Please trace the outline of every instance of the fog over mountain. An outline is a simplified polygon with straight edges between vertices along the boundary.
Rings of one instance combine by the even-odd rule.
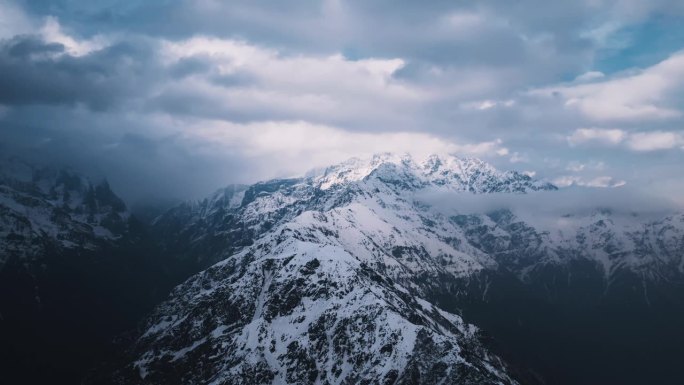
[[[673,0],[492,1],[460,2],[208,0],[148,1],[79,0],[0,0],[0,382],[12,384],[518,384],[541,385],[678,383],[684,348],[684,65],[684,2]]]
[[[571,216],[586,215],[600,211],[609,211],[613,217],[636,218],[656,218],[673,212],[682,211],[684,207],[677,200],[657,195],[646,188],[640,188],[632,186],[625,186],[609,189],[574,186],[551,192],[534,192],[522,195],[500,194],[480,195],[476,194],[465,194],[454,197],[452,193],[436,190],[423,192],[416,197],[447,214],[469,214],[486,213],[501,210],[510,210],[523,217],[529,222],[533,222],[544,227],[552,228],[562,217],[565,222],[572,221]]]

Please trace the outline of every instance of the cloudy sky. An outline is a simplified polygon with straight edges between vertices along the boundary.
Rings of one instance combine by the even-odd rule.
[[[117,190],[132,200],[162,194],[182,198],[203,195],[225,184],[301,174],[308,169],[375,152],[450,153],[480,157],[501,168],[527,172],[558,184],[607,188],[625,185],[650,189],[677,199],[684,187],[684,4],[682,0],[583,0],[556,2],[543,0],[443,1],[330,0],[324,1],[116,0],[0,0],[0,152],[75,167],[89,173],[106,175]]]

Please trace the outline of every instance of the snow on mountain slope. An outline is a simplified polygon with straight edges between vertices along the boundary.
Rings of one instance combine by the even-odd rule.
[[[447,155],[443,156],[432,155],[422,160],[417,160],[408,154],[400,155],[389,153],[375,155],[368,159],[354,158],[338,165],[327,168],[321,175],[313,175],[313,182],[324,191],[334,186],[362,180],[375,174],[376,177],[385,180],[401,181],[405,187],[416,189],[439,186],[454,191],[467,191],[475,193],[508,192],[522,192],[542,190],[555,190],[556,187],[548,183],[532,180],[529,176],[510,171],[502,172],[497,170],[487,163],[475,158],[463,158]]]
[[[410,253],[402,263],[415,266],[411,274],[433,273],[464,274],[481,269],[503,267],[523,277],[539,266],[551,264],[560,265],[577,258],[593,261],[603,270],[608,280],[622,269],[631,269],[652,278],[666,274],[667,268],[680,273],[684,262],[678,245],[682,244],[681,215],[658,219],[614,215],[598,208],[594,213],[560,216],[545,224],[516,212],[505,210],[464,216],[456,212],[441,212],[420,200],[421,192],[442,191],[448,199],[459,199],[460,194],[547,192],[553,195],[554,186],[514,172],[502,172],[479,160],[433,155],[419,162],[407,155],[380,154],[367,159],[353,159],[300,179],[276,180],[222,190],[201,202],[181,205],[158,218],[155,224],[161,243],[167,243],[167,252],[180,258],[203,258],[205,267],[223,259],[251,244],[262,235],[308,211],[326,212],[347,207],[364,207],[353,215],[365,215],[371,207],[380,218],[376,223],[391,224],[396,231],[378,232],[374,229],[362,228],[367,220],[355,220],[352,225],[368,239],[378,239],[377,248],[389,253]],[[410,239],[415,239],[411,244],[402,244]]]
[[[684,214],[670,215],[658,220],[639,220],[635,218],[624,220],[609,213],[598,213],[591,216],[589,223],[581,226],[577,229],[575,237],[562,241],[559,249],[566,253],[574,252],[586,256],[602,265],[605,273],[609,278],[621,269],[627,269],[652,280],[667,279],[684,273]]]
[[[341,207],[362,196],[375,196],[380,200],[394,201],[399,197],[403,200],[393,206],[395,211],[399,206],[415,211],[413,196],[416,192],[427,189],[445,189],[450,191],[486,193],[495,192],[524,192],[557,189],[553,185],[533,180],[527,176],[513,172],[500,172],[480,160],[434,155],[422,161],[416,161],[408,155],[381,154],[365,160],[353,159],[315,174],[299,179],[274,180],[255,184],[251,186],[232,187],[218,192],[213,196],[202,201],[180,205],[155,220],[155,228],[161,242],[165,243],[169,254],[182,258],[199,256],[209,262],[216,262],[249,245],[262,234],[277,226],[287,222],[306,210],[325,211],[335,207]]]
[[[608,284],[623,271],[633,272],[648,280],[666,280],[681,277],[684,272],[684,214],[674,214],[658,219],[622,215],[598,209],[589,215],[565,215],[557,217],[553,225],[531,225],[510,210],[500,210],[489,214],[469,215],[459,215],[452,217],[453,222],[459,225],[471,245],[493,258],[501,266],[518,273],[524,279],[529,272],[548,264],[563,265],[578,259],[594,262],[603,273]]]
[[[128,214],[125,205],[111,190],[106,182],[94,185],[85,178],[71,172],[31,166],[16,160],[4,161],[0,168],[0,251],[0,266],[9,258],[17,258],[27,261],[40,256],[46,249],[75,248],[94,249],[99,241],[111,241],[116,239],[125,231]]]
[[[157,219],[154,225],[168,237],[186,240],[186,253],[217,253],[208,259],[223,260],[175,289],[171,298],[152,315],[132,350],[130,365],[119,373],[122,382],[164,383],[172,378],[182,378],[184,383],[398,383],[513,383],[500,360],[488,353],[478,341],[475,327],[423,300],[442,276],[463,277],[498,265],[494,259],[471,245],[456,222],[413,200],[415,191],[426,188],[447,188],[455,191],[502,192],[521,192],[556,188],[515,173],[502,173],[475,161],[433,157],[420,164],[405,156],[397,158],[386,154],[367,161],[354,160],[307,178],[264,182],[245,188],[224,190],[201,202],[179,206]],[[243,197],[238,207],[235,196]]]
[[[507,376],[500,360],[486,351],[477,340],[477,329],[464,323],[458,316],[444,312],[418,297],[377,267],[402,269],[401,263],[386,255],[380,262],[371,255],[373,247],[361,233],[354,231],[345,234],[344,213],[326,214],[307,212],[263,237],[256,244],[202,272],[174,290],[171,300],[159,307],[149,320],[146,329],[134,347],[134,362],[120,374],[123,382],[165,383],[173,379],[186,383],[239,384],[274,383],[311,384],[382,383],[395,384],[427,384],[446,383],[483,384],[516,383]],[[345,214],[352,215],[358,208],[352,208]]]
[[[562,266],[575,259],[591,260],[606,270],[608,280],[620,268],[641,269],[644,276],[658,276],[667,268],[682,269],[683,216],[674,216],[648,223],[637,220],[622,221],[600,211],[590,216],[578,216],[562,233],[526,222],[509,210],[470,215],[442,212],[419,200],[419,192],[431,189],[450,191],[456,200],[462,193],[519,193],[556,190],[552,185],[512,172],[501,172],[478,160],[432,156],[418,163],[410,157],[382,154],[367,160],[354,159],[301,179],[276,180],[225,189],[204,201],[180,205],[158,218],[154,225],[172,255],[221,261],[176,288],[170,298],[153,313],[131,350],[129,365],[118,373],[122,383],[164,383],[181,377],[184,383],[356,383],[364,379],[371,383],[504,383],[512,383],[503,364],[477,342],[475,328],[425,301],[460,278],[466,279],[481,272],[505,269],[524,279],[546,265]]]

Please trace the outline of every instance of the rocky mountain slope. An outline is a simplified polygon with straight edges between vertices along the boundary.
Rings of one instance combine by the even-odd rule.
[[[170,299],[155,311],[131,348],[128,365],[118,373],[122,382],[163,383],[178,375],[188,383],[233,383],[242,377],[244,382],[350,383],[363,379],[393,383],[437,383],[441,377],[460,381],[513,383],[504,364],[477,342],[475,328],[435,304],[480,321],[488,305],[516,284],[532,293],[549,293],[544,300],[558,298],[562,289],[553,289],[559,279],[584,285],[583,274],[599,289],[592,300],[599,301],[611,285],[620,286],[626,270],[630,278],[621,284],[640,290],[636,296],[643,298],[652,279],[676,280],[682,273],[682,215],[647,221],[636,219],[623,222],[602,211],[576,218],[570,231],[545,228],[524,221],[509,210],[478,214],[445,213],[420,200],[422,191],[439,191],[453,194],[517,194],[557,190],[554,186],[514,172],[501,172],[479,160],[434,156],[418,161],[407,155],[380,154],[366,160],[354,159],[300,178],[229,187],[200,202],[182,204],[158,218],[152,227],[172,258],[197,260],[199,265],[221,261],[175,289]],[[566,288],[564,292],[574,298],[579,291]]]
[[[519,274],[523,281],[544,265],[566,265],[573,261],[582,260],[590,262],[605,275],[606,284],[611,282],[625,272],[630,272],[640,276],[646,281],[660,281],[680,278],[684,272],[684,214],[676,213],[657,218],[642,218],[635,216],[614,215],[609,211],[599,209],[588,215],[559,215],[554,226],[535,226],[526,222],[512,211],[504,210],[478,215],[456,215],[451,218],[464,232],[470,244],[489,255],[495,256],[497,261],[508,269]]]
[[[86,371],[109,357],[112,339],[119,333],[129,329],[178,281],[168,280],[165,270],[169,266],[161,260],[155,246],[147,239],[143,226],[132,217],[122,200],[113,193],[106,181],[95,183],[73,171],[31,165],[15,159],[0,161],[0,372],[5,383],[78,383]]]
[[[452,269],[460,269],[472,266],[495,268],[502,267],[514,272],[524,279],[530,271],[548,264],[564,264],[577,259],[588,260],[603,271],[608,281],[627,268],[651,280],[684,273],[684,259],[681,252],[684,239],[683,214],[669,214],[659,218],[615,215],[599,207],[590,214],[558,214],[552,226],[528,222],[514,211],[503,209],[487,213],[469,214],[435,209],[423,200],[421,192],[450,192],[448,199],[459,200],[459,193],[489,194],[530,193],[557,190],[554,186],[515,172],[500,172],[480,160],[434,155],[419,162],[407,155],[381,154],[365,160],[354,159],[299,179],[275,180],[248,186],[231,186],[202,201],[182,204],[156,219],[153,228],[161,243],[166,244],[166,252],[180,259],[196,258],[206,265],[219,261],[250,245],[262,235],[308,211],[325,212],[350,205],[373,207],[384,222],[389,218],[399,218],[391,223],[404,232],[395,238],[401,241],[424,228],[428,230],[428,235],[408,246],[395,243],[395,239],[387,239],[381,246],[394,253],[410,247],[427,248],[426,258],[460,255],[462,259],[453,264]],[[380,229],[366,229],[369,234],[382,239],[383,234],[371,234]],[[362,219],[352,226],[364,226]]]
[[[219,261],[252,242],[266,232],[291,220],[304,211],[324,211],[351,203],[357,196],[379,195],[380,189],[387,190],[384,197],[402,196],[403,202],[394,208],[405,206],[412,211],[412,195],[417,191],[433,188],[457,192],[488,193],[523,193],[528,191],[555,190],[553,185],[533,180],[528,176],[513,172],[501,172],[480,160],[433,156],[419,162],[407,155],[379,154],[369,159],[353,159],[298,179],[274,180],[258,183],[251,186],[230,186],[201,201],[184,203],[157,218],[153,227],[161,243],[165,244],[168,253],[178,258],[198,258],[204,260],[207,265]]]
[[[171,300],[158,308],[134,348],[135,360],[124,377],[132,382],[164,383],[180,370],[186,383],[221,383],[241,377],[243,382],[346,383],[361,381],[391,383],[438,383],[443,380],[468,383],[513,383],[499,359],[487,352],[477,340],[477,329],[423,299],[433,279],[437,283],[440,276],[467,276],[476,271],[494,266],[496,262],[468,244],[451,221],[425,207],[414,204],[410,195],[418,189],[431,188],[478,192],[521,192],[556,188],[516,173],[501,173],[479,161],[432,157],[420,163],[409,157],[383,154],[366,161],[355,159],[301,179],[261,183],[248,188],[224,190],[200,203],[183,205],[158,218],[155,224],[167,238],[171,228],[180,234],[172,238],[189,240],[190,250],[212,250],[203,245],[209,236],[219,254],[208,258],[222,261],[175,289]],[[240,250],[231,256],[219,253]],[[191,220],[179,225],[179,218]],[[203,368],[195,368],[201,359]]]
[[[353,254],[321,225],[326,218],[305,215],[262,238],[253,246],[197,275],[174,291],[172,300],[158,308],[135,347],[135,360],[124,382],[167,383],[180,379],[184,383],[290,383],[294,384],[333,383],[368,383],[427,384],[447,381],[451,383],[515,383],[507,376],[500,360],[486,351],[477,340],[477,328],[464,323],[458,316],[442,311],[369,265],[362,254]]]
[[[519,383],[542,384],[666,382],[676,377],[667,362],[684,352],[679,326],[684,318],[684,256],[684,215],[672,213],[659,217],[617,213],[598,207],[590,212],[570,212],[542,220],[515,208],[461,212],[425,198],[435,195],[447,203],[469,197],[554,195],[557,187],[519,173],[499,171],[480,160],[436,155],[419,160],[407,155],[380,154],[368,159],[354,159],[298,178],[266,181],[249,186],[230,186],[201,201],[183,203],[165,212],[147,227],[136,221],[106,183],[95,184],[72,172],[30,167],[18,161],[3,165],[0,182],[0,327],[1,357],[19,378],[30,372],[17,357],[42,357],[40,382],[54,377],[75,380],[84,368],[106,360],[112,362],[89,377],[90,383],[335,383]],[[101,353],[106,342],[135,323],[173,286],[190,277],[150,314],[131,337],[119,340],[129,345],[120,360]],[[70,366],[68,374],[53,371]]]
[[[123,201],[114,194],[105,180],[95,185],[82,176],[69,171],[35,167],[17,160],[4,161],[0,168],[0,224],[0,266],[12,259],[19,260],[23,263],[34,263],[49,249],[70,249],[81,248],[93,250],[104,242],[114,241],[122,236],[127,230],[127,221],[129,214]]]

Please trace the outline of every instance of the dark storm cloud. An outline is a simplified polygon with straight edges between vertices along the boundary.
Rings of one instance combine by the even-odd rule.
[[[418,135],[423,147],[469,149],[500,167],[536,172],[538,176],[587,184],[611,179],[640,183],[659,170],[660,184],[671,190],[681,176],[672,165],[684,161],[684,150],[661,143],[668,138],[680,138],[683,122],[677,106],[684,86],[684,75],[672,69],[678,61],[666,59],[682,48],[671,44],[656,55],[632,46],[634,33],[655,33],[641,27],[664,16],[676,20],[684,16],[684,3],[676,1],[605,0],[558,3],[538,0],[461,2],[445,1],[221,1],[217,0],[173,1],[58,0],[36,2],[0,0],[0,127],[5,148],[40,148],[39,152],[77,164],[99,156],[103,172],[117,174],[122,184],[149,191],[176,183],[199,186],[194,193],[249,174],[254,180],[273,175],[262,173],[276,157],[312,152],[354,155],[359,146],[355,141],[381,138],[386,143],[406,143],[406,135]],[[286,139],[312,136],[313,129],[339,138],[340,147],[315,146]],[[612,128],[625,136],[611,145],[590,138],[576,143],[571,140],[576,133],[598,135]],[[640,68],[616,73],[598,73],[597,68],[609,68],[600,61],[639,63]],[[641,78],[667,79],[672,86],[653,88]],[[301,172],[307,164],[294,162],[286,172]],[[274,146],[279,130],[289,148]],[[665,34],[682,24],[670,23],[657,33]],[[193,183],[183,182],[180,174],[193,173]],[[652,60],[633,60],[620,55],[638,55]],[[4,20],[2,13],[18,20]]]
[[[18,36],[11,39],[0,42],[0,103],[7,106],[33,104],[61,104],[72,105],[81,103],[91,108],[100,110],[113,107],[143,91],[145,84],[152,82],[156,75],[149,67],[150,56],[148,47],[140,43],[122,42],[85,55],[77,57],[66,54],[64,45],[58,43],[47,42],[36,36]]]
[[[183,89],[176,89],[167,91],[151,99],[146,103],[146,107],[150,110],[182,116],[198,118],[223,120],[243,123],[266,120],[289,120],[296,119],[299,115],[295,112],[286,111],[252,110],[239,105],[234,105],[229,101],[221,100],[212,95],[208,95],[203,92]],[[231,78],[220,78],[217,84],[226,84],[230,86],[234,85]]]
[[[0,121],[0,151],[4,157],[16,156],[38,165],[49,165],[71,168],[94,178],[107,178],[117,192],[132,203],[156,200],[185,199],[191,197],[201,197],[219,187],[236,181],[249,180],[243,169],[234,167],[240,160],[231,154],[203,153],[197,152],[178,135],[159,126],[153,122],[123,117],[117,113],[91,112],[85,110],[69,111],[58,106],[46,107],[17,107]]]
[[[125,30],[178,39],[200,34],[224,37],[243,38],[253,42],[277,47],[285,52],[329,52],[341,49],[358,52],[361,56],[398,56],[417,61],[487,65],[499,65],[528,61],[530,48],[524,39],[534,39],[540,34],[549,34],[558,52],[567,53],[567,60],[589,48],[589,39],[577,35],[577,29],[587,27],[592,18],[588,16],[593,10],[575,2],[550,5],[546,2],[528,1],[513,5],[509,2],[480,2],[472,4],[432,1],[427,4],[414,2],[316,1],[233,1],[227,2],[204,0],[200,1],[97,2],[87,5],[77,2],[50,2],[50,6],[28,3],[40,14],[54,14],[76,26],[86,34]]]
[[[173,64],[169,70],[169,75],[173,78],[181,78],[192,75],[210,72],[212,67],[211,63],[204,59],[200,58],[190,57],[192,58],[184,58]]]

